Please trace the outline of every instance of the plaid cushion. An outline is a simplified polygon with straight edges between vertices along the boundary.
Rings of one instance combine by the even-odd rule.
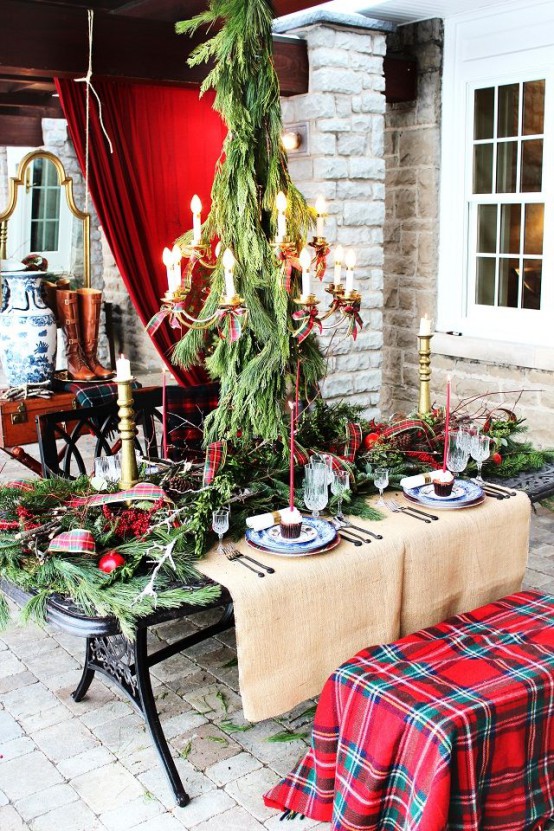
[[[542,820],[554,814],[554,597],[529,591],[521,592],[389,644],[362,651],[338,669],[325,684],[315,716],[311,749],[290,775],[265,795],[266,805],[301,812],[314,819],[331,822],[333,830],[378,829],[417,831],[528,831],[542,827]]]
[[[210,383],[191,387],[168,386],[166,390],[167,412],[167,428],[168,454],[171,459],[176,460],[199,454],[202,450],[203,434],[203,424],[205,416],[217,407],[219,398],[219,383]]]
[[[91,382],[86,383],[71,381],[66,382],[53,380],[53,388],[57,391],[71,392],[75,395],[77,406],[82,407],[89,407],[107,404],[116,401],[118,392],[117,384],[113,382],[99,382],[98,384]],[[135,389],[142,387],[138,381],[132,381],[132,388]]]

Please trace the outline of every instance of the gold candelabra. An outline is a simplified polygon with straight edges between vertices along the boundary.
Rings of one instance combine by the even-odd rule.
[[[430,389],[431,367],[431,342],[432,334],[418,334],[418,341],[419,365],[419,385],[418,414],[425,415],[431,411],[431,394]]]
[[[119,486],[122,491],[134,486],[138,481],[138,467],[135,452],[135,426],[132,387],[132,378],[121,380],[115,378],[118,388],[118,394],[117,403],[119,407],[118,413],[119,419],[119,430],[121,441],[121,472]]]

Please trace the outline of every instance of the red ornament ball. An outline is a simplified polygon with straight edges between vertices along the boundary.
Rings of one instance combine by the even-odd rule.
[[[494,464],[499,465],[500,465],[502,461],[502,457],[500,453],[496,452],[491,455],[491,460]]]
[[[379,433],[373,432],[366,435],[363,440],[363,445],[364,449],[368,450],[372,448],[375,443],[379,441],[380,437]]]
[[[115,550],[110,550],[102,556],[98,562],[98,568],[105,573],[110,573],[117,568],[123,566],[126,562],[125,558]]]

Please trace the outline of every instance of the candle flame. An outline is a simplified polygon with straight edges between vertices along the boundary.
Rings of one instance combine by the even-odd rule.
[[[182,254],[180,248],[177,244],[175,244],[172,249],[171,254],[172,259],[172,263],[176,265],[180,263],[182,258]]]
[[[291,400],[289,400],[288,403],[288,405],[291,411],[293,411],[295,407],[295,402]]]
[[[200,214],[202,210],[202,204],[200,199],[197,194],[194,194],[191,200],[190,207],[193,214]]]
[[[172,251],[167,247],[166,246],[163,250],[162,259],[163,263],[166,267],[172,265],[173,263],[172,255]]]
[[[315,204],[315,208],[319,216],[326,214],[327,210],[327,204],[325,199],[321,194],[316,200]]]
[[[282,191],[279,191],[276,198],[276,205],[277,209],[280,213],[284,213],[287,208],[287,199],[285,195]]]

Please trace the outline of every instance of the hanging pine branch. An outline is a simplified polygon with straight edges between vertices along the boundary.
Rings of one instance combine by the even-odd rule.
[[[246,440],[256,437],[272,441],[285,436],[288,420],[283,405],[295,377],[297,361],[301,359],[301,393],[315,386],[324,373],[324,362],[314,336],[309,336],[300,346],[293,334],[290,315],[297,308],[290,298],[298,295],[299,272],[293,272],[290,296],[286,290],[280,265],[269,242],[276,235],[275,200],[280,189],[288,199],[288,234],[301,247],[307,238],[311,217],[309,206],[291,181],[281,140],[282,127],[278,80],[273,66],[271,29],[272,11],[269,0],[211,0],[208,10],[193,19],[176,24],[176,32],[190,34],[201,27],[224,23],[217,33],[194,51],[188,61],[191,66],[211,60],[214,64],[200,91],[215,89],[215,106],[228,128],[222,161],[218,166],[213,184],[211,211],[203,227],[202,243],[220,239],[223,251],[230,247],[237,261],[235,272],[237,289],[248,310],[248,322],[239,340],[231,343],[218,337],[214,331],[189,330],[174,350],[174,361],[185,368],[197,363],[202,354],[210,376],[221,383],[220,405],[205,421],[207,440],[235,437],[239,431]],[[211,290],[200,316],[204,318],[215,312],[223,291],[224,279],[221,259],[212,275]],[[189,242],[189,235],[185,235],[178,242]]]

